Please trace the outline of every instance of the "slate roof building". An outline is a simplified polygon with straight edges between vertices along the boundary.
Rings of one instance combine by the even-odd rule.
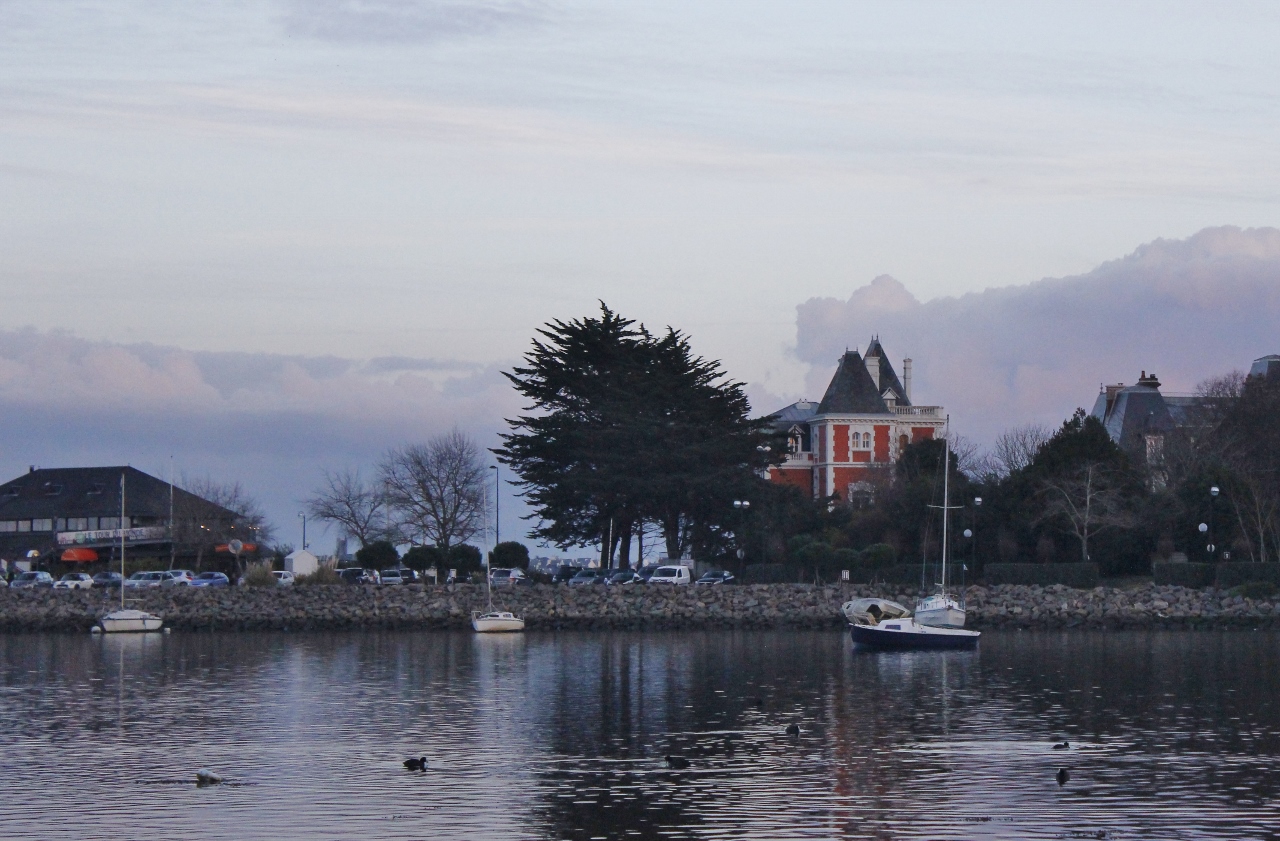
[[[871,492],[873,473],[891,466],[908,444],[941,435],[947,419],[941,406],[916,406],[911,399],[912,359],[904,359],[901,380],[876,336],[863,354],[848,350],[837,362],[837,367],[820,403],[801,400],[770,415],[776,428],[787,436],[790,448],[785,462],[770,470],[770,480],[800,488],[819,498],[836,494],[846,501]]]
[[[127,550],[152,555],[170,552],[170,510],[178,512],[176,519],[196,519],[210,527],[236,521],[237,514],[130,466],[40,469],[33,467],[28,472],[0,486],[0,559],[15,561],[35,552],[43,560],[93,560],[98,556],[106,557],[117,551],[123,536]],[[125,496],[123,520],[121,516],[121,480],[123,475]]]

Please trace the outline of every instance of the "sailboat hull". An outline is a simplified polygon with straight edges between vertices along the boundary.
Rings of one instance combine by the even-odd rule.
[[[472,621],[473,629],[479,633],[519,632],[524,630],[525,624],[524,620],[508,612],[491,612],[482,614],[473,612]]]
[[[850,625],[850,631],[853,642],[857,645],[869,648],[887,650],[960,649],[974,649],[978,643],[980,632],[920,625],[909,619],[886,621],[876,626]]]
[[[162,629],[163,623],[162,618],[142,611],[132,610],[120,610],[103,616],[99,621],[99,625],[104,633],[133,633],[158,631]]]
[[[963,628],[966,618],[965,610],[953,606],[940,607],[942,608],[928,609],[917,608],[914,615],[918,624],[942,628]]]

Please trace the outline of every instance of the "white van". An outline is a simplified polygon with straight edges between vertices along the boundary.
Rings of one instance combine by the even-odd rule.
[[[684,566],[659,566],[649,579],[649,584],[665,584],[690,585],[692,580],[689,568]]]

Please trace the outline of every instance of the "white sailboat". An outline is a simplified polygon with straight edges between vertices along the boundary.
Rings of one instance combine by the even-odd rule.
[[[472,627],[478,633],[515,632],[524,631],[525,620],[508,611],[499,611],[494,608],[492,596],[492,569],[486,564],[485,572],[488,601],[488,608],[486,612],[472,611]],[[500,541],[500,528],[499,511],[495,510],[495,547]],[[495,472],[495,508],[499,505],[500,476]]]
[[[100,618],[98,626],[103,633],[129,633],[159,631],[163,625],[162,618],[153,614],[138,610],[125,608],[124,590],[125,568],[125,542],[126,538],[125,519],[125,476],[122,472],[120,483],[121,495],[120,530],[121,536],[120,550],[121,568],[120,596],[121,600],[120,609]]]
[[[914,614],[915,624],[941,628],[963,628],[966,618],[964,595],[953,592],[949,587],[948,569],[949,553],[949,453],[949,429],[948,437],[944,439],[944,501],[942,507],[943,519],[941,568],[940,581],[936,584],[937,592],[918,599]]]

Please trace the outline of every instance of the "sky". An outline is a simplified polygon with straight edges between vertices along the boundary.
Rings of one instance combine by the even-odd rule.
[[[518,405],[501,378],[544,321],[589,314],[599,300],[652,326],[676,325],[747,386],[759,410],[820,393],[838,350],[878,334],[894,357],[913,356],[920,402],[947,403],[960,427],[980,441],[1019,421],[1054,422],[1108,383],[1152,367],[1177,390],[1266,353],[1277,313],[1280,109],[1278,102],[1280,7],[1259,3],[484,3],[329,0],[213,4],[0,2],[0,424],[0,469],[127,461],[145,469],[244,481],[261,496],[286,539],[298,542],[296,510],[323,468],[372,463],[386,448],[461,425],[487,444]]]

